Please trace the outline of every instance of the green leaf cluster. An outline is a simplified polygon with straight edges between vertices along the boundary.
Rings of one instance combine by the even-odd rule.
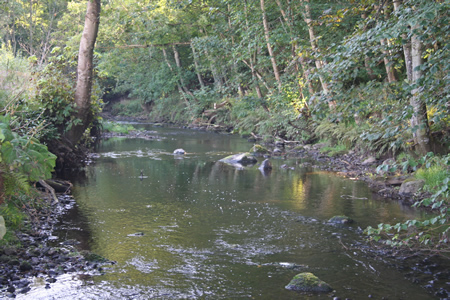
[[[412,206],[428,208],[434,212],[433,216],[424,220],[411,220],[393,225],[389,224],[379,224],[377,228],[368,227],[365,232],[375,241],[381,241],[386,244],[397,247],[412,247],[418,249],[435,252],[447,255],[449,251],[450,215],[450,154],[442,157],[437,157],[430,153],[413,163],[414,167],[421,166],[418,178],[422,176],[428,171],[434,174],[436,169],[440,169],[438,185],[435,180],[427,182],[428,190],[433,192],[431,196],[417,202]],[[407,164],[411,164],[410,160]]]
[[[51,178],[51,173],[55,165],[56,156],[49,152],[46,146],[42,144],[35,138],[31,136],[22,136],[12,130],[10,126],[10,117],[6,116],[0,116],[0,164],[3,178],[9,174],[13,179],[14,177],[17,185],[24,186],[21,176],[26,176],[27,181],[34,182],[43,179]],[[9,191],[7,183],[4,190]]]

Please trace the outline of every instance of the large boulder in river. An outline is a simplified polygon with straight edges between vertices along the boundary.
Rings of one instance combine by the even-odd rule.
[[[305,273],[300,273],[294,276],[290,282],[285,288],[289,290],[305,292],[316,292],[321,293],[319,292],[328,293],[334,290],[325,282],[321,280],[313,274],[308,272],[303,272]]]
[[[242,166],[253,165],[257,163],[257,159],[249,153],[247,152],[248,153],[243,153],[232,155],[231,155],[220,160],[219,161],[230,165],[242,167]]]

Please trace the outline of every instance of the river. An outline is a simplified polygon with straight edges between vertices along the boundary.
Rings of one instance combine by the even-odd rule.
[[[58,234],[63,238],[74,238],[80,242],[77,248],[90,250],[118,263],[105,269],[102,276],[87,276],[63,275],[47,290],[35,282],[33,289],[24,297],[28,299],[206,299],[321,299],[333,297],[356,299],[434,299],[425,289],[405,278],[405,274],[394,267],[391,261],[365,251],[365,237],[360,230],[369,225],[374,226],[381,222],[395,223],[412,218],[420,218],[422,213],[395,201],[385,201],[370,191],[364,182],[346,179],[330,173],[302,167],[300,159],[271,159],[274,168],[270,174],[264,174],[255,166],[240,170],[217,161],[228,155],[247,151],[254,145],[236,136],[135,124],[154,131],[154,138],[112,138],[102,141],[98,147],[99,158],[85,170],[85,175],[73,179],[73,194],[77,202],[77,206],[65,216]],[[334,292],[330,294],[302,294],[284,289],[292,277],[301,272],[311,272],[332,286]],[[333,215],[345,215],[355,220],[353,224],[336,226],[327,222]],[[171,153],[178,148],[186,149],[187,155],[175,156]],[[284,163],[295,169],[279,168]]]

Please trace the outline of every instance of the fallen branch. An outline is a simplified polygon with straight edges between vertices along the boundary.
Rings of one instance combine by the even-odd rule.
[[[48,184],[43,180],[39,180],[39,182],[42,186],[46,188],[47,190],[51,195],[53,199],[56,203],[59,203],[59,201],[57,197],[54,189]]]

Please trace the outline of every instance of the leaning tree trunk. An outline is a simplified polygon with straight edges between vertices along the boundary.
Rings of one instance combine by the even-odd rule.
[[[91,93],[93,78],[93,54],[100,21],[101,0],[89,0],[87,3],[87,9],[84,28],[80,43],[78,59],[77,76],[77,82],[74,100],[76,106],[75,109],[75,117],[81,121],[75,125],[72,126],[65,136],[73,148],[79,141],[92,120],[91,105]]]

